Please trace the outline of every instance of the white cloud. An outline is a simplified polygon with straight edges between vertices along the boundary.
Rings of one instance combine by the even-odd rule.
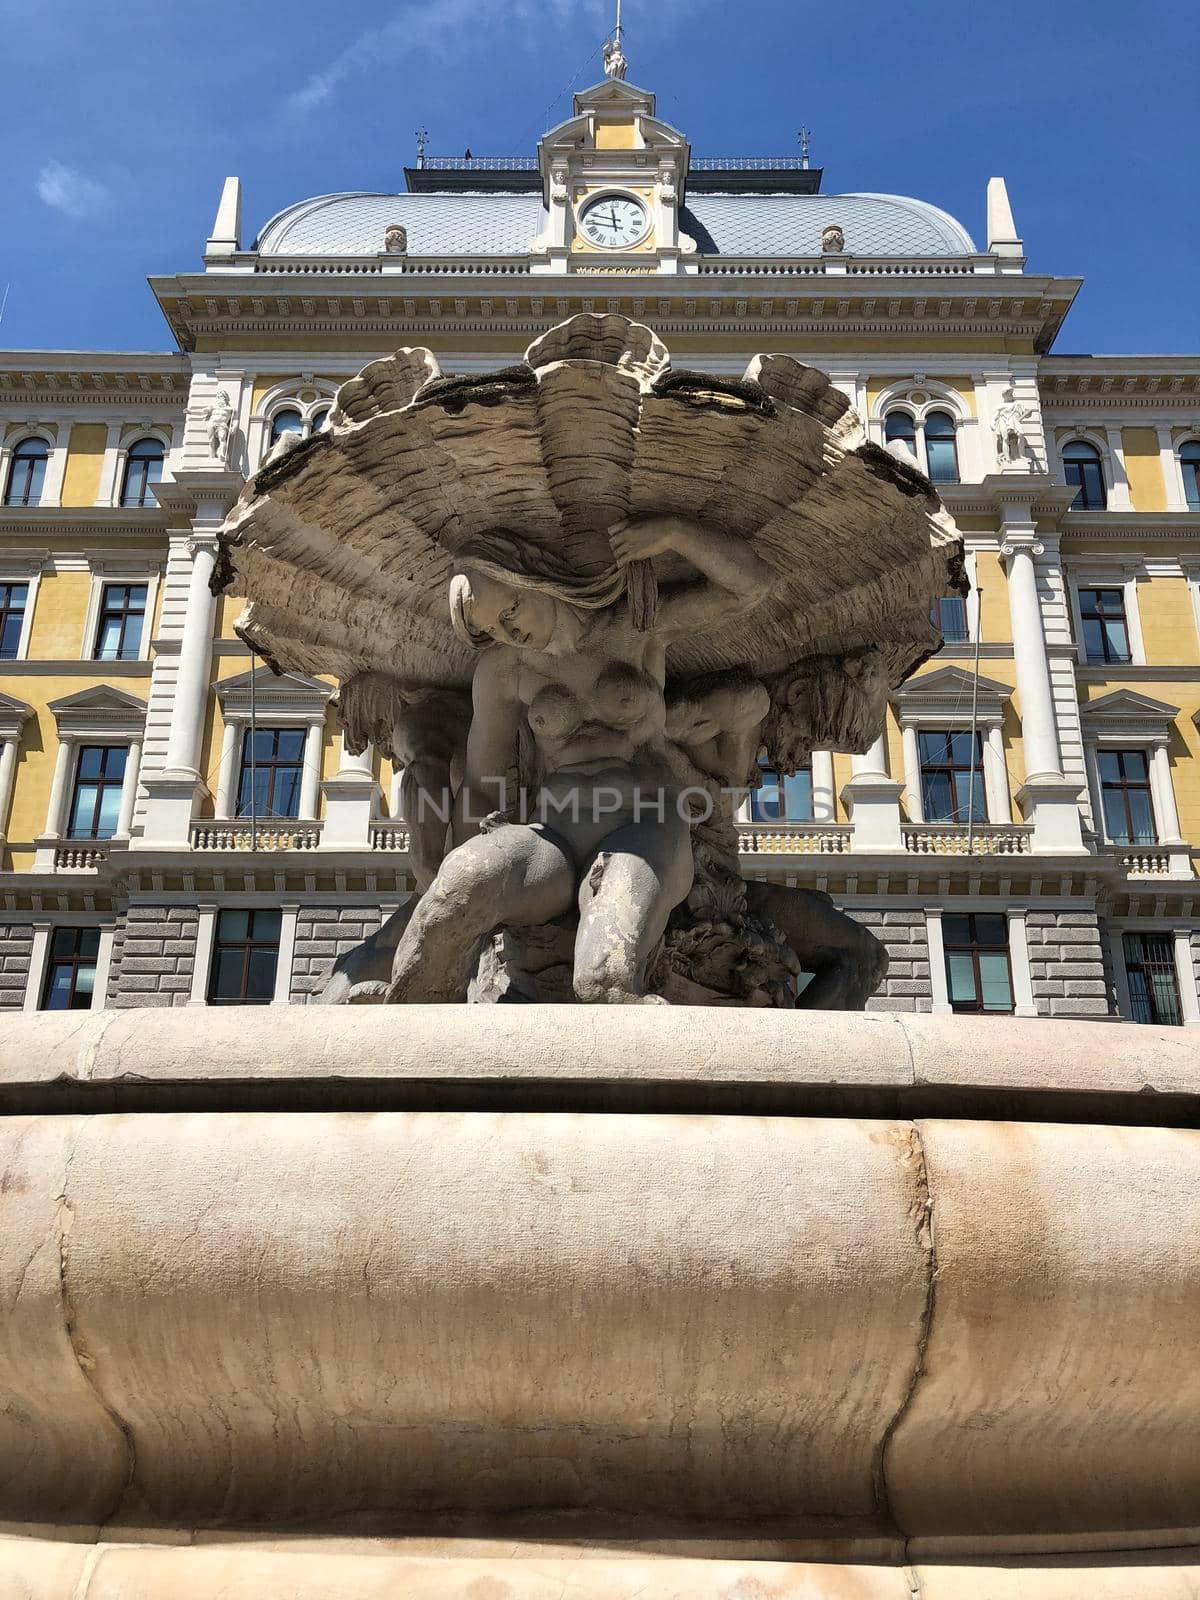
[[[44,203],[74,218],[83,218],[104,209],[110,201],[110,191],[104,184],[56,160],[51,160],[42,167],[36,181],[37,193]]]
[[[546,0],[434,0],[406,0],[386,23],[362,32],[341,52],[284,99],[284,110],[295,115],[306,115],[329,100],[349,77],[402,54],[423,54],[442,59],[452,52],[486,49],[502,58],[505,50],[530,51],[545,47]],[[613,22],[612,0],[550,0],[551,10],[561,23],[580,17],[595,29],[597,49]],[[645,19],[654,31],[660,31],[703,0],[656,0]]]

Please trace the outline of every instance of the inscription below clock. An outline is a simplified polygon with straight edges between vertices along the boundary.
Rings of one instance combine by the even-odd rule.
[[[601,248],[612,249],[627,248],[640,242],[649,231],[649,215],[647,209],[639,200],[626,195],[610,194],[591,199],[582,210],[580,219],[582,235],[591,243]]]

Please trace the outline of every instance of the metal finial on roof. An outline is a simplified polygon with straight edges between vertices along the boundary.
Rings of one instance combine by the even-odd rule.
[[[418,169],[423,169],[426,162],[426,154],[429,135],[425,127],[420,127],[415,134],[417,152],[416,165]]]
[[[805,127],[801,127],[797,135],[801,151],[802,165],[804,169],[808,169],[810,164],[810,151],[811,131]]]
[[[628,62],[622,51],[621,40],[623,30],[621,19],[621,0],[616,0],[616,20],[614,32],[604,46],[603,60],[605,73],[608,78],[624,82],[628,69]]]

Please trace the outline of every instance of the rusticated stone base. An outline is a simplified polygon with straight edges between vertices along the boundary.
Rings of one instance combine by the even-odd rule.
[[[1193,1595],[1199,1547],[1200,1317],[1200,1064],[1187,1031],[1041,1021],[643,1008],[415,1007],[176,1013],[156,1010],[10,1018],[0,1036],[0,1305],[0,1596],[72,1600],[470,1595],[475,1600],[557,1595],[888,1598]]]

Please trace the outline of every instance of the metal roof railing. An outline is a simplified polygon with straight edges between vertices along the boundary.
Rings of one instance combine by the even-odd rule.
[[[529,156],[473,156],[427,156],[417,162],[417,170],[432,171],[533,171],[538,169],[538,158]],[[808,162],[801,156],[734,156],[693,158],[690,164],[691,170],[715,172],[730,171],[797,171],[810,169]]]

